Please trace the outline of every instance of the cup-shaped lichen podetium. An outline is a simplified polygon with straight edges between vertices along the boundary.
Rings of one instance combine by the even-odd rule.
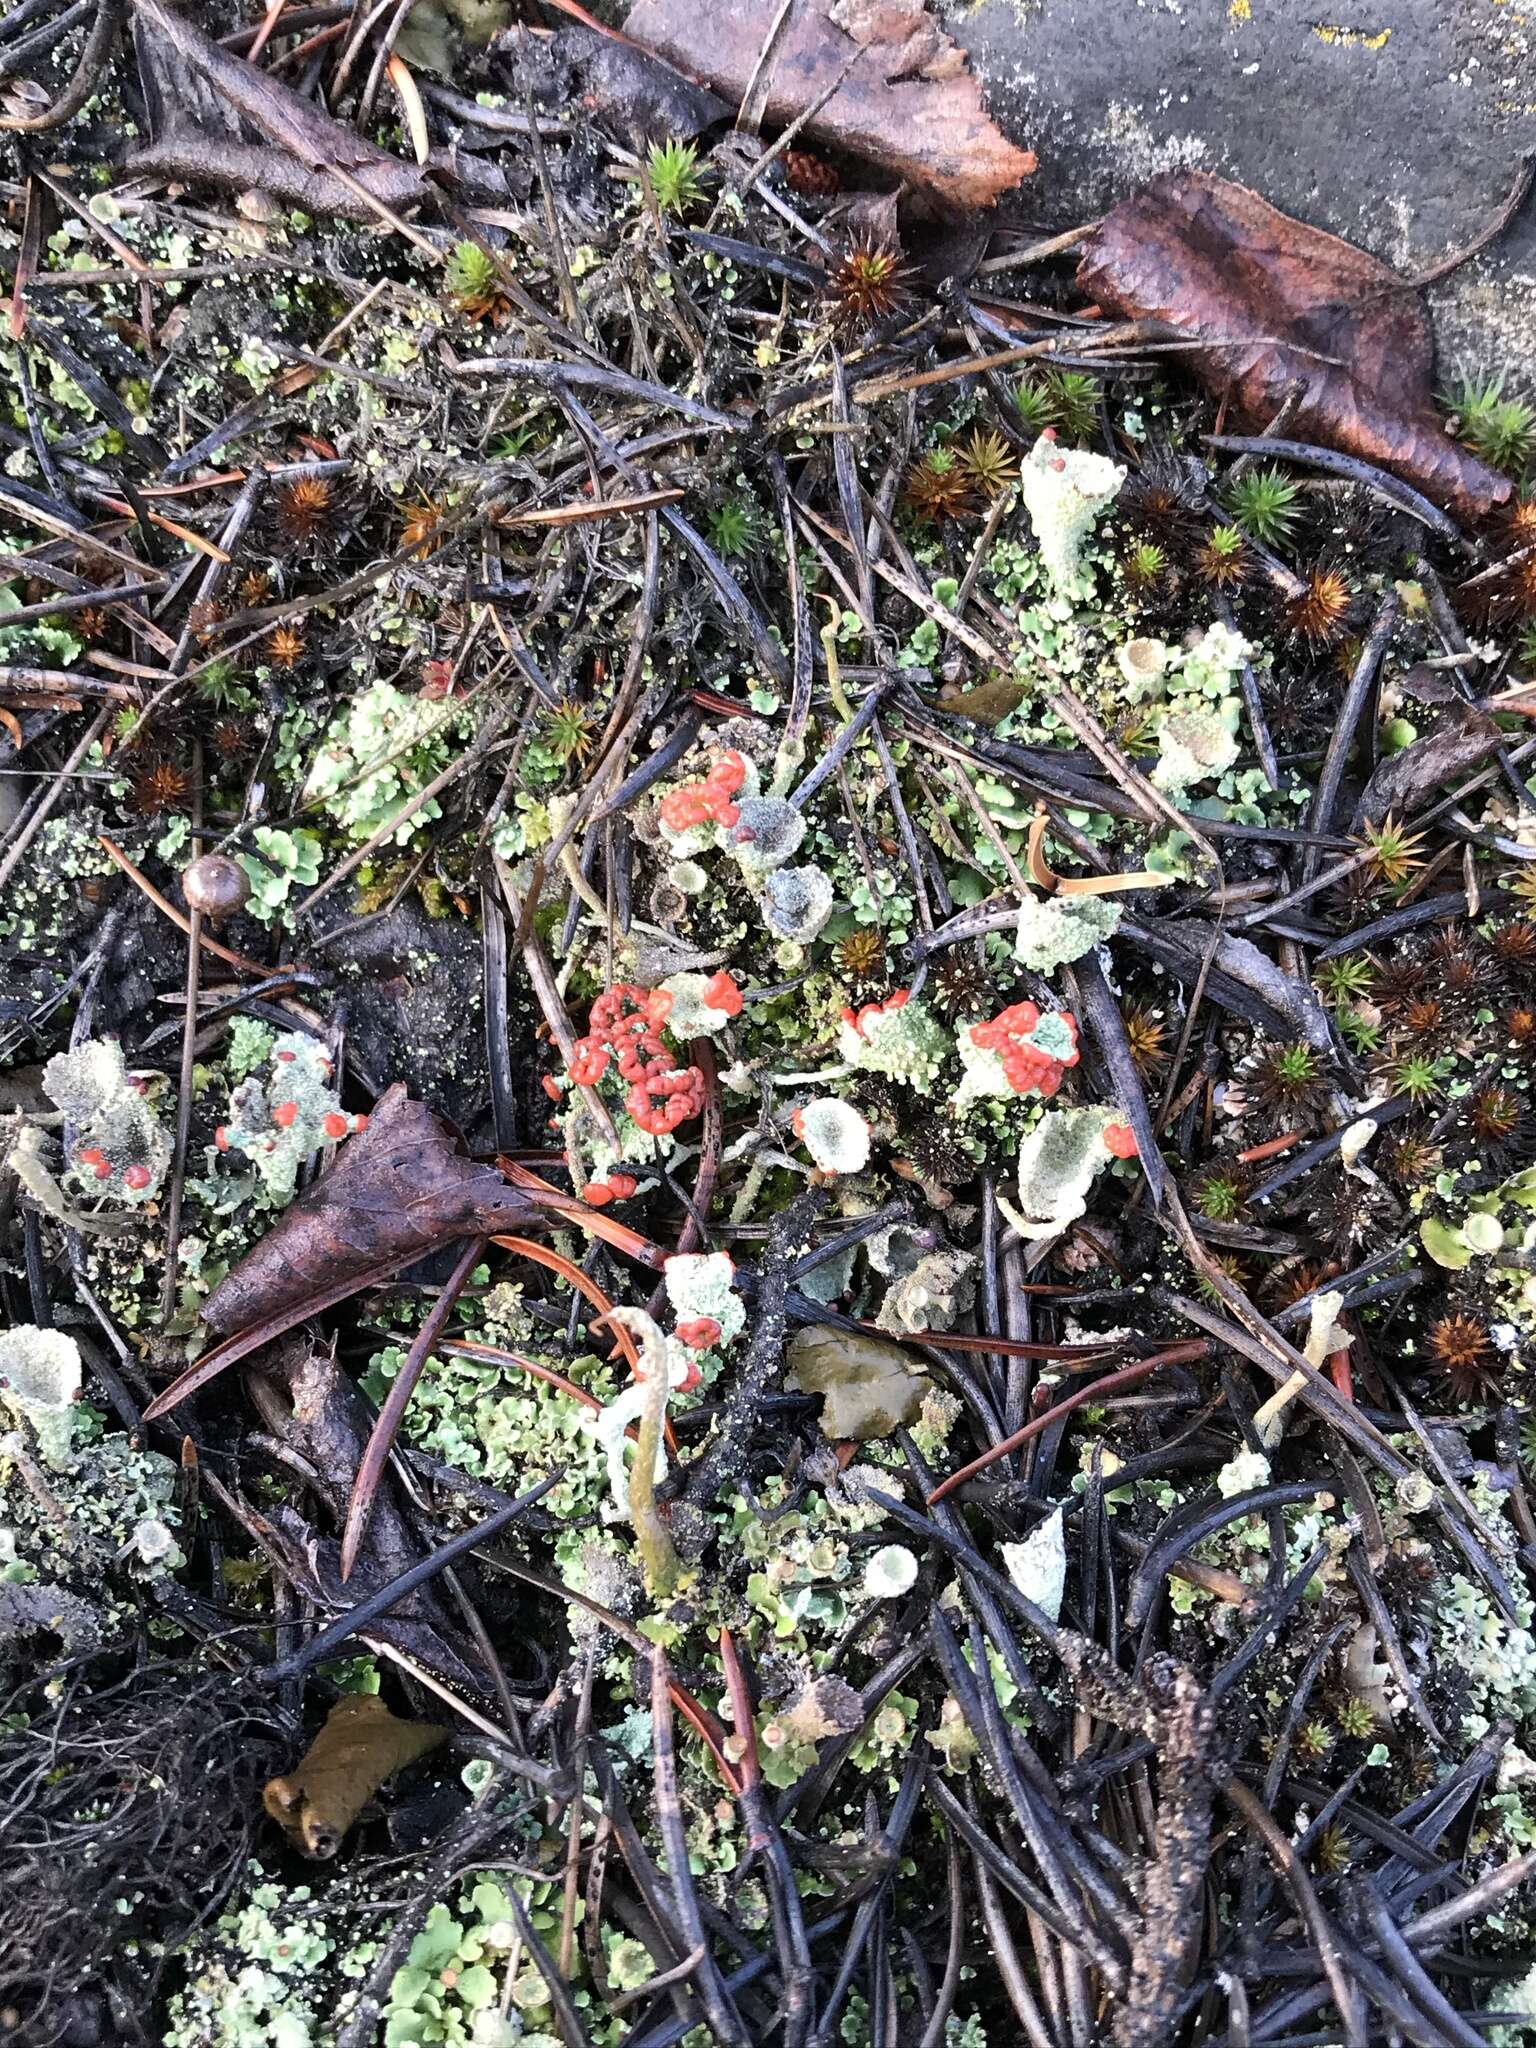
[[[40,1456],[46,1464],[59,1468],[68,1462],[75,1408],[81,1388],[82,1372],[81,1354],[75,1340],[62,1331],[22,1325],[0,1334],[0,1406],[31,1429]]]

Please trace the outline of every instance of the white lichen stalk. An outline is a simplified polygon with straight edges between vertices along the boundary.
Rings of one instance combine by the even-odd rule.
[[[1044,431],[1021,467],[1020,489],[1047,572],[1058,591],[1071,592],[1082,573],[1082,550],[1098,519],[1118,493],[1126,478],[1125,468],[1091,451],[1060,448],[1051,429]]]
[[[30,1427],[43,1463],[60,1469],[68,1463],[75,1411],[82,1384],[82,1362],[78,1344],[64,1332],[22,1324],[0,1335],[0,1404],[18,1421]]]

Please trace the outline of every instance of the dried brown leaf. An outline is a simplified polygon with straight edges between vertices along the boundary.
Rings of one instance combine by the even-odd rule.
[[[381,1097],[366,1128],[344,1146],[333,1165],[211,1293],[202,1308],[203,1321],[225,1333],[265,1321],[352,1281],[362,1285],[378,1269],[399,1268],[457,1238],[538,1227],[542,1217],[537,1199],[510,1188],[493,1167],[475,1163],[458,1151],[447,1129],[424,1104],[411,1098],[398,1082]]]
[[[1085,248],[1078,281],[1102,306],[1132,318],[1156,318],[1206,344],[1182,360],[1253,427],[1267,427],[1294,388],[1302,392],[1288,432],[1360,458],[1392,473],[1459,517],[1475,520],[1509,498],[1513,486],[1446,435],[1432,401],[1433,346],[1429,318],[1416,291],[1380,261],[1338,238],[1284,215],[1247,188],[1204,172],[1183,170],[1160,174],[1108,213]]]
[[[138,158],[147,168],[168,155],[184,165],[184,175],[307,193],[309,205],[352,218],[374,219],[373,211],[335,173],[341,171],[373,199],[395,210],[420,203],[431,190],[419,169],[388,154],[262,68],[230,53],[164,0],[134,0],[134,18],[155,140]],[[273,147],[252,149],[238,132],[259,134]],[[201,105],[190,82],[204,89]],[[197,149],[200,129],[206,146]]]
[[[439,1725],[398,1720],[377,1695],[352,1694],[336,1702],[307,1752],[292,1773],[269,1780],[264,1790],[264,1807],[300,1852],[314,1861],[332,1858],[369,1799],[390,1776],[443,1742],[447,1731]]]
[[[834,1675],[824,1674],[809,1681],[791,1704],[773,1718],[795,1743],[816,1743],[829,1736],[857,1733],[867,1717],[862,1697],[858,1691]]]
[[[847,78],[802,131],[807,139],[863,158],[958,210],[989,206],[1036,168],[1035,155],[1012,144],[987,114],[979,82],[966,67],[965,55],[929,14],[922,0],[792,0],[789,16],[773,46],[764,117],[772,127],[787,124],[814,102],[854,59]],[[700,7],[695,0],[637,0],[625,23],[628,34],[735,102],[741,101],[779,9],[778,0],[737,0],[730,6]]]
[[[832,1441],[863,1441],[887,1435],[915,1417],[930,1383],[898,1345],[831,1325],[815,1325],[795,1330],[786,1353],[786,1385],[825,1396],[821,1425],[824,1434]]]
[[[1377,825],[1391,814],[1401,818],[1417,809],[1427,798],[1453,786],[1495,751],[1502,736],[1493,719],[1477,706],[1455,702],[1448,706],[1427,732],[1378,764],[1359,798],[1350,829],[1357,834],[1368,824]]]

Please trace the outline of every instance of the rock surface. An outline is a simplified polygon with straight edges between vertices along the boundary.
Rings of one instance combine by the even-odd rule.
[[[1292,0],[974,0],[939,7],[984,81],[991,110],[1013,139],[1038,151],[1039,167],[1020,198],[1031,220],[1056,229],[1087,219],[1157,170],[1191,163],[1251,184],[1275,205],[1360,244],[1407,274],[1432,266],[1473,238],[1506,198],[1523,152],[1536,148],[1536,16],[1509,0],[1374,0],[1340,9]],[[1536,200],[1534,195],[1495,247],[1430,290],[1443,362],[1500,365],[1536,381]]]

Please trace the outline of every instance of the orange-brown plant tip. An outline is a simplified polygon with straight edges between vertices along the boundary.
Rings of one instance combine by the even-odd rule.
[[[1461,607],[1472,616],[1495,622],[1525,621],[1536,617],[1536,541],[1527,543],[1496,567],[1496,572],[1464,594]]]
[[[296,665],[303,655],[305,645],[303,632],[299,628],[288,626],[279,626],[268,635],[266,645],[269,658],[276,666],[290,668]]]
[[[784,152],[782,161],[786,183],[790,190],[802,196],[815,197],[835,196],[841,188],[842,181],[836,166],[809,152],[790,149]]]
[[[1384,1169],[1404,1188],[1413,1189],[1428,1181],[1440,1168],[1443,1156],[1440,1148],[1424,1135],[1410,1132],[1392,1139],[1384,1151]]]
[[[1522,496],[1514,501],[1507,509],[1504,515],[1504,526],[1506,537],[1515,547],[1536,544],[1536,496]]]
[[[1501,927],[1493,933],[1489,941],[1490,948],[1498,959],[1505,963],[1524,963],[1536,958],[1536,925],[1524,920],[1517,920]]]
[[[1332,1270],[1317,1262],[1308,1261],[1292,1267],[1266,1286],[1267,1297],[1278,1307],[1289,1307],[1320,1288]]]
[[[1197,577],[1211,587],[1220,590],[1234,589],[1246,581],[1251,564],[1248,548],[1239,531],[1231,526],[1216,529],[1201,542],[1193,557],[1193,568]]]
[[[293,540],[309,540],[323,529],[331,514],[334,494],[328,477],[302,474],[284,484],[279,490],[277,498],[277,519],[284,533]]]
[[[1485,1326],[1470,1315],[1458,1312],[1439,1318],[1426,1333],[1425,1351],[1440,1375],[1460,1399],[1472,1398],[1499,1374],[1498,1353]]]
[[[236,758],[246,750],[247,738],[245,730],[236,720],[224,719],[216,723],[210,734],[210,743],[214,750],[222,759],[229,760]]]
[[[152,815],[169,808],[180,802],[187,794],[189,783],[186,773],[172,762],[162,761],[140,774],[133,783],[133,798],[135,806],[141,813]]]
[[[1536,1040],[1536,1010],[1521,1006],[1512,1008],[1505,1013],[1504,1026],[1509,1036],[1516,1044],[1525,1045]]]
[[[1443,1021],[1443,1011],[1441,1003],[1436,998],[1419,998],[1407,1004],[1403,1012],[1403,1027],[1410,1036],[1428,1036],[1438,1030]]]
[[[403,505],[399,508],[402,516],[401,547],[414,552],[418,560],[427,559],[442,540],[435,530],[443,517],[443,509],[428,499],[415,503]]]
[[[969,507],[970,497],[968,478],[949,450],[936,450],[922,458],[909,470],[904,487],[904,494],[913,511],[922,519],[936,519],[960,514]]]
[[[823,288],[837,322],[846,325],[866,324],[889,316],[903,304],[907,297],[906,283],[910,273],[903,267],[898,250],[870,241],[857,241],[850,246],[827,277]]]
[[[1317,565],[1307,573],[1301,593],[1289,602],[1286,613],[1287,623],[1292,633],[1317,645],[1326,645],[1335,639],[1347,622],[1353,599],[1353,590],[1341,571],[1330,565]]]
[[[1520,1124],[1523,1112],[1520,1097],[1513,1089],[1496,1084],[1474,1091],[1469,1103],[1469,1119],[1473,1130],[1479,1138],[1501,1142],[1510,1137]]]
[[[876,929],[860,928],[848,934],[836,944],[834,951],[839,967],[847,975],[863,977],[876,973],[885,963],[886,955],[884,940]]]
[[[1160,1014],[1147,1005],[1131,1004],[1121,1011],[1121,1018],[1130,1055],[1139,1075],[1145,1080],[1168,1061],[1169,1054],[1169,1033],[1166,1023]]]

